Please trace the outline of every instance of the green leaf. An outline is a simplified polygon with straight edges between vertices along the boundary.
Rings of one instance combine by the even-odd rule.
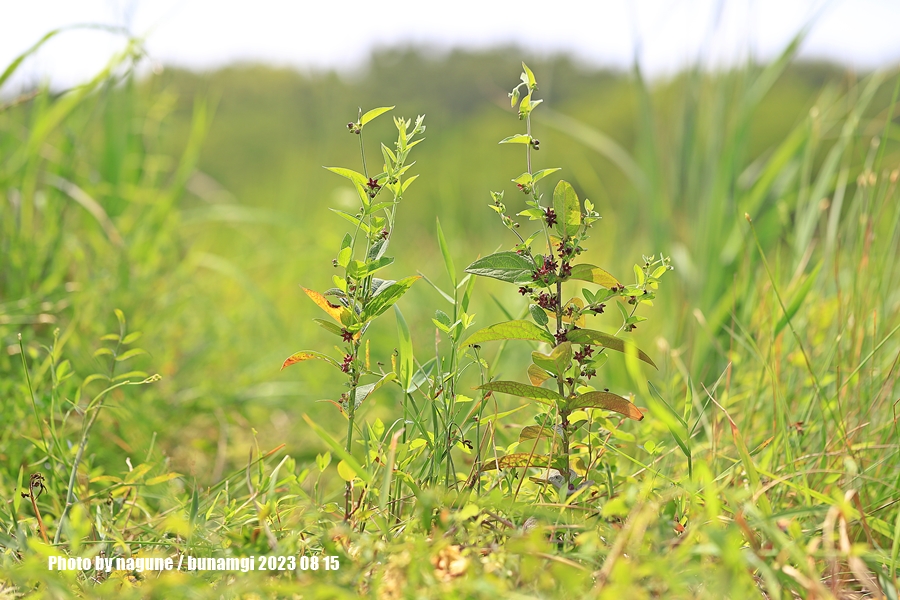
[[[572,347],[572,343],[567,341],[560,344],[553,349],[549,355],[538,352],[532,352],[532,359],[535,365],[556,375],[562,375],[568,367],[572,359],[573,354]]]
[[[518,144],[530,144],[532,137],[526,134],[517,134],[515,135],[509,136],[500,141],[499,144],[515,143]]]
[[[400,280],[388,286],[376,296],[370,300],[363,313],[365,320],[371,320],[384,312],[394,304],[407,292],[414,282],[420,278],[419,276],[412,276]]]
[[[537,86],[536,84],[536,80],[533,73],[529,67],[523,62],[522,65],[524,72],[526,82],[530,90],[534,90]]]
[[[598,331],[587,329],[575,329],[567,333],[567,340],[577,344],[588,345],[597,345],[623,353],[626,352],[626,348],[633,348],[639,359],[656,368],[655,364],[646,353],[635,347],[632,343]]]
[[[609,392],[603,392],[595,391],[580,395],[569,403],[569,409],[574,410],[588,408],[598,408],[613,411],[632,419],[640,421],[645,417],[635,405],[625,398]]]
[[[359,227],[360,230],[367,234],[369,233],[369,227],[357,217],[346,212],[333,208],[329,208],[329,209],[348,221],[356,227]]]
[[[399,342],[398,349],[398,376],[399,382],[404,392],[411,391],[414,368],[414,354],[410,331],[406,322],[399,308],[395,304],[394,308],[397,325]]]
[[[543,404],[552,406],[554,402],[559,403],[565,402],[565,398],[557,392],[549,389],[537,387],[513,381],[493,381],[478,387],[478,389],[503,393],[534,400]]]
[[[553,206],[557,216],[556,228],[560,235],[567,237],[576,234],[581,224],[581,209],[579,201],[574,189],[568,182],[561,180],[554,189],[553,198]]]
[[[356,409],[373,393],[386,383],[393,381],[396,377],[395,373],[392,372],[385,375],[375,382],[368,384],[360,385],[356,388],[355,399]]]
[[[136,349],[131,349],[115,357],[116,362],[122,362],[141,354],[149,354],[145,350],[138,348],[134,348]]]
[[[445,264],[446,269],[450,278],[453,287],[456,287],[457,281],[454,264],[440,224],[439,220],[436,220],[436,228],[439,245]]]
[[[545,311],[536,305],[533,304],[529,306],[529,311],[532,317],[537,324],[541,326],[546,326],[549,321],[548,317]]]
[[[633,268],[635,274],[636,280],[636,284],[639,286],[643,285],[645,279],[645,275],[643,271],[639,265],[634,265]]]
[[[300,362],[313,359],[322,360],[340,369],[340,364],[330,356],[313,351],[300,351],[289,356],[283,363],[281,369]]]
[[[542,179],[557,171],[562,170],[559,168],[547,168],[549,169],[544,169],[537,172],[533,174],[532,183],[536,183]]]
[[[367,255],[367,260],[370,261],[381,259],[386,251],[389,244],[389,238],[383,238],[375,241],[370,248]]]
[[[803,283],[794,295],[784,314],[776,326],[774,333],[776,337],[788,324],[798,311],[816,280],[819,272],[824,263],[821,261]]]
[[[492,278],[511,283],[522,283],[532,281],[532,274],[535,268],[533,261],[514,252],[508,251],[502,251],[476,260],[465,269],[466,273]]]
[[[395,106],[388,107],[381,107],[369,110],[364,114],[362,116],[359,123],[361,128],[379,116],[395,108]]]
[[[594,265],[581,263],[573,266],[569,279],[576,279],[598,284],[608,289],[621,285],[617,279],[605,270]]]
[[[347,268],[347,274],[356,279],[362,279],[393,263],[394,257],[381,257],[379,259],[367,262],[357,261],[351,261]]]
[[[464,341],[460,347],[464,347],[488,341],[504,340],[513,339],[538,341],[553,344],[555,341],[552,335],[531,322],[522,320],[515,320],[489,326],[474,333]]]
[[[320,426],[307,416],[309,415],[303,414],[303,418],[313,430],[332,450],[337,456],[347,463],[347,464],[361,479],[367,483],[371,483],[372,479],[371,475],[332,437]]]
[[[313,319],[313,321],[321,327],[330,332],[341,337],[342,333],[341,327],[332,322],[321,319]]]
[[[432,320],[433,322],[438,328],[446,333],[449,333],[452,326],[453,326],[453,322],[450,316],[445,313],[446,312],[440,310],[436,310],[435,316]]]
[[[510,93],[510,97],[511,107],[514,109],[520,98],[520,93],[518,87]]]
[[[355,184],[365,187],[368,181],[364,175],[351,169],[340,167],[326,167],[326,169],[332,172],[348,179]]]
[[[341,248],[338,254],[337,260],[340,267],[346,268],[352,256],[352,239],[349,233],[346,233],[342,241]]]

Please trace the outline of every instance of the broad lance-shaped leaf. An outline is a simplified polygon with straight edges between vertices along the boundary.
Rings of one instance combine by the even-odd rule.
[[[395,108],[395,106],[388,107],[381,107],[372,109],[363,114],[360,120],[360,126],[361,128],[379,116]]]
[[[476,389],[499,392],[534,400],[538,402],[552,406],[554,402],[560,403],[565,402],[565,398],[557,392],[549,389],[537,387],[513,381],[493,381],[480,386]]]
[[[362,174],[351,169],[340,167],[324,167],[328,170],[336,174],[340,175],[361,186],[365,186],[367,182],[367,178]]]
[[[368,302],[364,312],[364,320],[369,320],[381,314],[394,304],[407,292],[414,282],[420,278],[419,276],[412,276],[400,280],[387,286]]]
[[[482,463],[479,470],[484,471],[499,469],[530,467],[546,467],[551,464],[548,455],[542,455],[526,453],[513,453],[500,458]],[[557,456],[553,458],[552,466],[556,468],[565,468],[565,457]]]
[[[539,341],[554,344],[555,340],[551,334],[529,321],[515,320],[489,326],[474,333],[462,343],[462,347],[478,344],[488,341],[515,339]]]
[[[608,289],[621,285],[616,278],[603,269],[591,264],[578,264],[572,266],[572,270],[569,279],[577,279],[598,284]]]
[[[310,299],[311,299],[330,316],[337,321],[341,322],[342,313],[345,309],[341,306],[332,304],[321,294],[313,290],[300,286]]]
[[[624,353],[630,350],[635,351],[639,359],[656,368],[657,368],[654,362],[650,359],[648,355],[639,349],[633,344],[622,339],[598,331],[586,329],[575,329],[567,333],[566,339],[576,344],[587,345],[597,345]]]
[[[563,180],[557,184],[553,194],[553,207],[557,217],[556,229],[562,236],[570,236],[576,234],[581,224],[581,208],[579,200],[573,187],[567,182]]]
[[[282,370],[291,365],[304,361],[314,359],[322,360],[340,369],[340,364],[330,356],[313,351],[301,351],[293,354],[285,360],[281,368]]]
[[[598,408],[613,411],[635,420],[639,421],[643,419],[643,414],[635,405],[625,398],[609,392],[600,392],[596,391],[586,393],[578,396],[569,403],[569,409],[574,410],[588,408]]]
[[[464,270],[468,273],[488,277],[511,283],[532,282],[532,274],[535,268],[534,262],[512,251],[502,251],[476,260]]]

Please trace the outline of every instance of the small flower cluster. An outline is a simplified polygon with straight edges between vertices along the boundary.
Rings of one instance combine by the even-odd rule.
[[[340,368],[343,373],[349,373],[352,363],[352,355],[346,354],[343,358],[342,364]]]
[[[549,285],[551,275],[555,275],[559,264],[551,257],[543,257],[542,265],[532,274],[532,279],[535,281],[539,281],[545,285]]]
[[[557,216],[555,210],[548,206],[545,210],[545,220],[548,226],[549,227],[553,227],[557,222]]]
[[[348,130],[352,133],[358,135],[360,135],[361,131],[361,127],[359,123],[350,122],[347,125]]]

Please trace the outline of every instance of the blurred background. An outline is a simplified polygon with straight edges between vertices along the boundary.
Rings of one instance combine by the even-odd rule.
[[[506,99],[526,61],[536,74],[544,104],[535,112],[536,168],[553,167],[601,212],[586,259],[625,279],[642,254],[671,254],[675,268],[635,338],[661,365],[654,383],[672,392],[689,379],[712,385],[730,364],[752,363],[756,356],[734,340],[742,322],[770,335],[780,316],[743,214],[753,214],[764,250],[778,257],[777,277],[786,290],[797,291],[816,266],[834,270],[846,245],[848,262],[862,254],[860,220],[872,201],[865,190],[898,165],[897,133],[891,131],[900,40],[891,28],[900,20],[900,5],[887,1],[818,2],[714,1],[577,2],[457,3],[439,10],[414,4],[256,2],[169,1],[4,3],[0,37],[0,193],[0,394],[4,424],[31,420],[17,335],[21,333],[37,382],[36,410],[75,399],[77,384],[53,379],[48,349],[58,328],[60,355],[80,378],[107,367],[95,354],[100,336],[117,328],[113,309],[122,309],[146,352],[128,367],[163,376],[157,384],[116,394],[100,425],[115,451],[101,451],[93,460],[121,466],[124,457],[161,447],[175,470],[213,482],[230,466],[245,463],[254,429],[267,448],[282,443],[301,460],[322,449],[300,418],[308,412],[338,435],[344,422],[320,399],[335,399],[343,390],[324,365],[303,365],[279,373],[283,358],[300,349],[328,350],[334,340],[310,321],[319,311],[297,287],[330,288],[333,259],[346,226],[329,208],[353,209],[353,189],[321,166],[360,167],[357,141],[345,127],[363,109],[396,104],[395,116],[426,115],[427,132],[412,171],[421,175],[407,195],[393,243],[392,279],[420,272],[447,286],[434,229],[439,217],[458,268],[513,242],[488,206],[490,190],[506,190],[509,207],[521,210],[511,179],[524,170],[523,152],[496,142],[523,129]],[[423,281],[400,302],[422,361],[434,354],[433,314],[445,301]],[[510,287],[480,280],[473,303],[478,326],[504,320],[498,301],[518,315],[526,306]],[[826,338],[837,309],[820,280],[800,300],[822,298],[806,330]],[[881,315],[897,314],[896,267],[886,261],[873,298]],[[373,359],[388,363],[397,339],[392,316],[372,329]],[[32,450],[15,442],[16,428],[3,426],[0,448],[11,466],[26,462]],[[388,389],[374,396],[366,418],[395,419],[397,400]],[[394,136],[390,121],[382,118],[365,131],[370,157]],[[525,351],[509,353],[501,369],[509,379],[524,377]],[[603,377],[620,394],[634,387],[622,369],[606,367]],[[893,217],[874,221],[889,249],[897,228]],[[874,336],[891,322],[873,324]]]

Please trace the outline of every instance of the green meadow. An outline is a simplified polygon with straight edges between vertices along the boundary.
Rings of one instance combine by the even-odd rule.
[[[584,65],[567,56],[535,57],[518,48],[438,53],[421,49],[382,49],[354,72],[309,72],[242,64],[203,74],[173,68],[138,76],[136,42],[91,81],[70,90],[14,90],[9,81],[21,64],[0,67],[0,308],[0,598],[897,598],[900,569],[900,266],[900,128],[896,122],[900,77],[895,71],[864,73],[795,59],[799,38],[774,61],[712,72],[693,67],[665,80]],[[552,351],[570,347],[515,280],[464,269],[493,253],[509,253],[535,229],[554,246],[576,235],[543,214],[530,221],[517,175],[556,167],[533,193],[542,210],[572,206],[553,192],[571,183],[578,223],[599,212],[579,258],[630,287],[619,297],[606,280],[566,279],[559,299],[610,296],[584,327],[605,332],[594,380],[580,382],[588,363]],[[380,286],[370,273],[381,228],[393,260],[377,276],[410,283],[378,314],[374,294],[354,313],[355,291],[335,292],[324,306],[303,289]],[[521,91],[543,99],[526,121],[535,144],[497,143],[526,129],[509,99],[525,60],[538,83]],[[132,559],[254,558],[254,570],[142,569]],[[401,116],[412,133],[418,115],[426,116],[403,173],[408,189],[393,182],[389,163]],[[123,559],[122,568],[56,570],[59,557]],[[496,323],[523,321],[548,333],[503,338],[482,333]],[[602,389],[627,404],[571,404]],[[386,223],[365,207],[392,192],[403,200],[385,204]],[[666,256],[674,268],[656,281],[644,267]],[[544,392],[506,393],[503,381],[529,381]],[[353,168],[375,181],[361,184],[322,167]],[[504,227],[494,192],[504,191],[505,214],[522,226]],[[394,106],[353,134],[367,110]],[[556,380],[567,402],[541,402]],[[319,352],[330,359],[288,361],[298,350]],[[637,289],[652,293],[652,305],[628,301]],[[531,360],[551,381],[532,378]]]

